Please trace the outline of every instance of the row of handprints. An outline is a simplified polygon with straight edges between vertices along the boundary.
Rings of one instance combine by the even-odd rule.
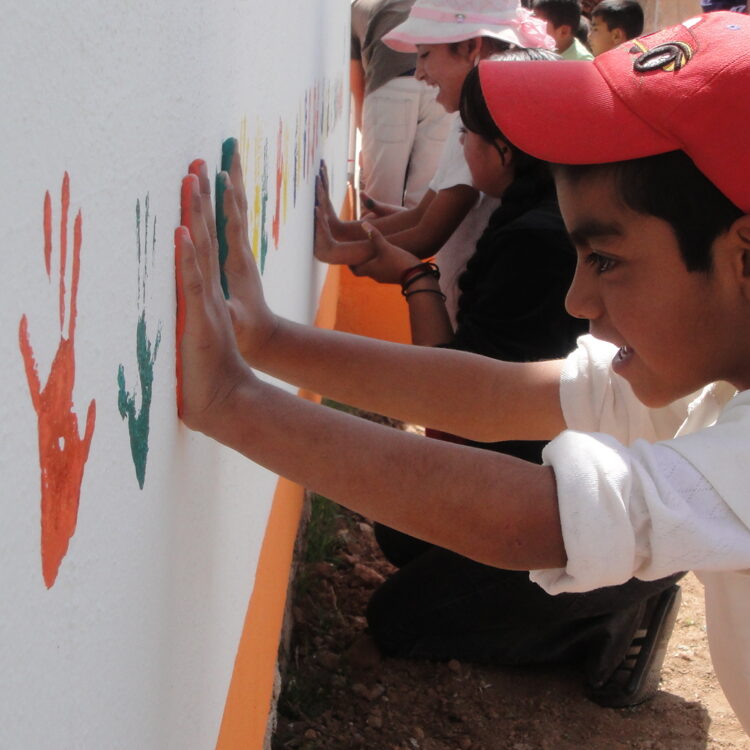
[[[53,586],[76,528],[83,475],[96,425],[97,400],[92,398],[87,408],[82,437],[73,398],[75,379],[75,338],[81,258],[84,245],[83,209],[76,211],[72,228],[72,250],[69,254],[71,186],[67,171],[62,180],[57,251],[53,254],[54,240],[53,204],[49,191],[43,198],[43,255],[46,273],[54,288],[59,314],[59,342],[45,383],[40,377],[27,315],[22,316],[19,326],[19,344],[33,407],[37,417],[39,458],[41,473],[41,555],[43,579],[47,588]],[[340,77],[334,81],[320,82],[306,91],[293,122],[280,119],[275,139],[275,171],[271,175],[270,146],[259,121],[251,137],[247,117],[242,118],[238,142],[248,194],[248,219],[253,249],[262,273],[266,267],[269,246],[278,250],[290,203],[296,207],[299,187],[313,175],[322,145],[340,119],[344,108],[343,81]],[[138,382],[134,388],[128,388],[125,366],[120,364],[117,374],[117,410],[127,425],[136,478],[142,490],[146,479],[151,406],[155,365],[162,338],[162,321],[147,324],[147,279],[155,260],[157,224],[148,195],[135,206],[138,266],[135,335]],[[273,216],[270,208],[269,177],[273,180]],[[164,370],[164,377],[173,377],[174,367]]]

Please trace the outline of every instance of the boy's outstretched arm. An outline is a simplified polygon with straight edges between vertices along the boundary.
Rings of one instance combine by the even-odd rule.
[[[230,309],[221,289],[211,222],[204,219],[198,177],[191,175],[184,180],[183,204],[189,203],[188,227],[179,227],[175,234],[177,273],[184,324],[180,338],[181,414],[186,424],[239,451],[268,468],[382,522],[485,563],[515,569],[562,566],[565,558],[552,471],[508,456],[406,434],[309,403],[258,380],[239,354],[233,333]],[[225,197],[233,191],[228,182]]]
[[[550,439],[565,428],[559,398],[560,362],[532,363],[506,363],[463,352],[402,345],[301,325],[275,317],[268,309],[263,299],[259,275],[248,243],[245,221],[246,207],[239,157],[235,152],[230,179],[235,187],[227,190],[224,201],[229,252],[225,267],[231,295],[230,307],[239,348],[248,364],[290,383],[344,403],[480,441],[496,441],[506,439]],[[208,220],[212,221],[209,179],[203,175],[200,180],[202,199],[191,204],[203,209]]]

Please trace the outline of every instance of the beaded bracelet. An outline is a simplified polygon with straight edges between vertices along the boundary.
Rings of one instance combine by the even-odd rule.
[[[409,297],[415,294],[422,293],[422,292],[435,294],[439,295],[443,301],[447,300],[446,295],[439,290],[433,289],[417,289],[404,294],[405,298],[408,300]]]
[[[411,284],[418,280],[427,276],[431,276],[437,280],[440,278],[440,271],[436,264],[429,262],[424,262],[404,271],[401,276],[401,280],[402,294],[404,294]]]

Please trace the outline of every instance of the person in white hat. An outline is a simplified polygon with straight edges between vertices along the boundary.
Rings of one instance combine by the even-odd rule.
[[[545,32],[545,24],[521,6],[519,0],[416,0],[407,19],[383,37],[383,42],[397,51],[417,53],[416,78],[438,88],[437,99],[449,113],[458,111],[461,87],[467,74],[481,59],[511,47],[539,47],[553,50],[554,42]],[[460,124],[456,122],[446,141],[441,159],[429,190],[417,208],[375,219],[373,223],[393,243],[422,259],[435,255],[441,270],[441,289],[447,298],[446,306],[453,325],[457,306],[457,280],[499,201],[481,194],[474,186],[460,141]],[[340,222],[323,194],[318,197],[327,208],[328,221],[335,243],[326,242],[326,232],[316,232],[316,257],[326,262],[357,266],[371,259],[378,251],[359,222]]]

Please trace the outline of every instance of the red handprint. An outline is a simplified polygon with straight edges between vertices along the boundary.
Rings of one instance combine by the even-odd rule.
[[[19,340],[33,405],[38,417],[39,455],[41,471],[41,549],[43,578],[48,589],[54,584],[60,565],[76,527],[81,484],[95,424],[95,400],[91,401],[88,407],[84,437],[79,437],[77,416],[73,411],[73,390],[75,378],[74,337],[77,312],[77,293],[80,270],[80,254],[82,238],[80,210],[76,216],[73,231],[73,252],[68,317],[68,336],[64,337],[65,319],[65,282],[69,201],[69,177],[66,171],[63,178],[61,204],[59,296],[60,340],[45,387],[41,388],[36,360],[29,340],[27,318],[23,315],[19,327]],[[52,233],[52,216],[50,196],[47,191],[44,203],[44,256],[47,275],[51,277]]]

